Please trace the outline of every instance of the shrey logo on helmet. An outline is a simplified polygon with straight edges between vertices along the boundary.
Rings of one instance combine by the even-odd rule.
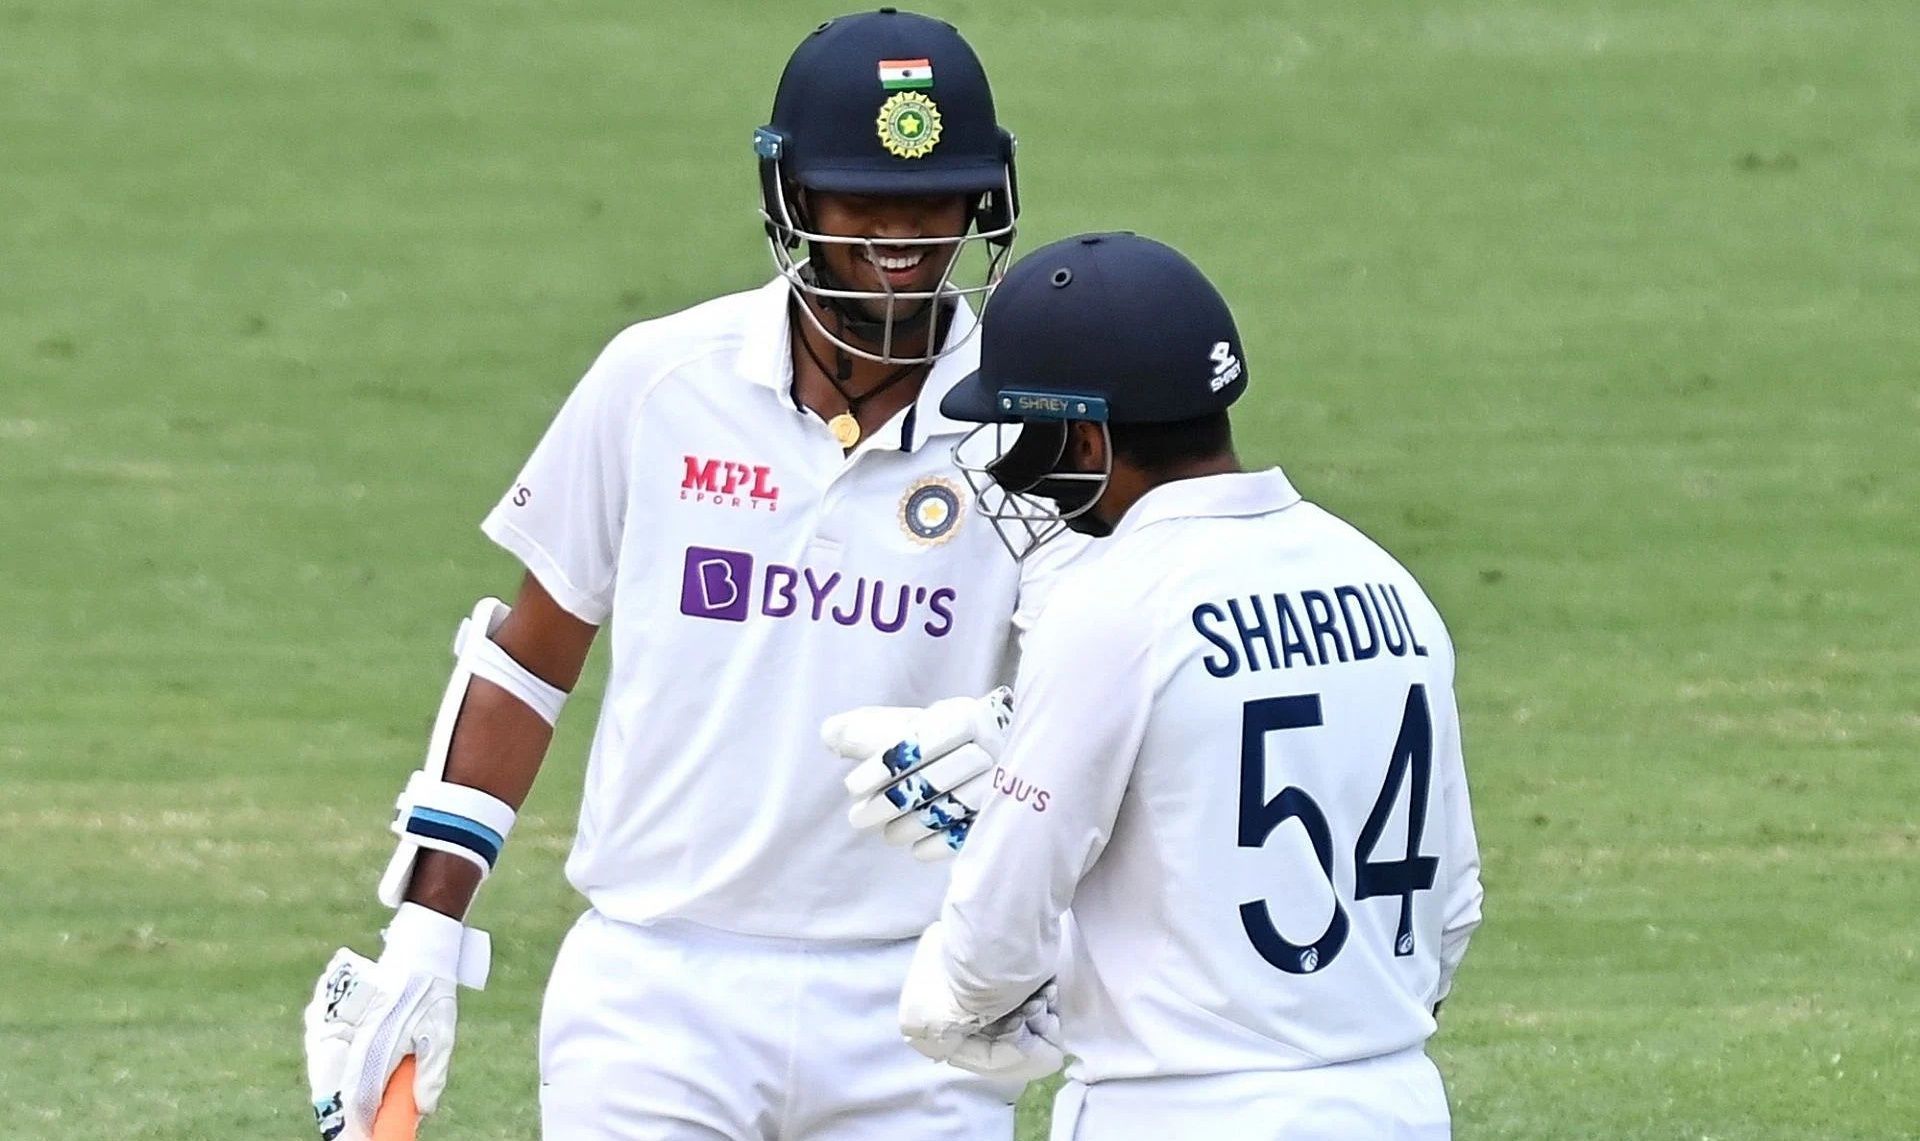
[[[1232,353],[1230,341],[1216,341],[1209,353],[1209,359],[1213,365],[1213,375],[1209,383],[1210,391],[1218,392],[1230,384],[1242,374],[1243,367],[1237,356]]]
[[[1013,244],[1018,208],[1013,136],[999,125],[986,72],[972,48],[950,24],[914,13],[883,9],[825,21],[799,44],[783,71],[769,122],[754,133],[762,190],[761,214],[777,269],[801,303],[796,308],[813,329],[846,354],[891,364],[927,364],[958,349],[966,337],[947,337],[958,304],[978,308],[996,283]],[[965,198],[971,214],[959,235],[906,237],[823,233],[808,213],[808,194],[835,194],[876,198]],[[877,264],[879,247],[921,252],[941,273],[932,286],[864,288],[837,278],[821,254],[836,245]]]

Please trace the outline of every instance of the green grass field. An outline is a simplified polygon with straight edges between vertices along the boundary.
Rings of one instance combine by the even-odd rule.
[[[981,48],[1022,145],[1026,248],[1077,229],[1133,227],[1189,250],[1237,305],[1255,389],[1240,418],[1242,447],[1398,551],[1425,581],[1453,625],[1490,900],[1437,1042],[1463,1138],[1803,1139],[1920,1137],[1920,336],[1920,5],[1849,0],[1352,0],[1341,4],[956,1],[939,5]],[[749,145],[790,46],[834,5],[722,3],[0,0],[0,1100],[8,1139],[310,1137],[297,1020],[310,981],[339,940],[374,948],[389,801],[418,754],[447,670],[446,638],[476,595],[511,587],[517,572],[474,528],[591,355],[622,324],[766,279]],[[538,994],[557,939],[580,905],[560,877],[591,716],[570,715],[508,858],[477,910],[498,941],[494,986],[469,998],[441,1139],[533,1136]],[[1037,1101],[1022,1136],[1045,1136]]]

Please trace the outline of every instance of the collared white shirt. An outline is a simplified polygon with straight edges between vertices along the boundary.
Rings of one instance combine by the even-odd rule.
[[[568,878],[603,914],[632,923],[680,919],[736,932],[819,940],[898,939],[916,934],[935,916],[947,870],[914,862],[846,825],[842,762],[820,744],[819,724],[831,714],[862,705],[920,706],[948,696],[981,694],[1010,677],[1015,631],[1039,604],[1038,567],[1023,573],[976,512],[949,454],[966,427],[939,414],[939,399],[978,362],[974,339],[934,365],[918,399],[846,456],[823,422],[793,399],[787,284],[779,281],[624,330],[591,367],[482,529],[523,562],[561,606],[587,622],[610,625],[612,666],[595,734]],[[967,336],[975,318],[960,304],[950,336]]]
[[[1279,470],[1177,481],[1152,490],[1129,510],[1097,561],[1065,573],[1026,642],[1009,740],[943,906],[949,977],[964,1007],[997,1016],[1058,973],[1070,1076],[1082,1081],[1303,1068],[1384,1054],[1422,1043],[1479,916],[1481,893],[1453,691],[1453,650],[1439,615],[1407,570],[1353,527],[1300,497]]]

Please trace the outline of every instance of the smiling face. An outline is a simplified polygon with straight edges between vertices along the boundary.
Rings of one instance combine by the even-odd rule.
[[[959,248],[959,244],[911,244],[911,239],[958,239],[966,233],[972,218],[973,199],[963,195],[921,196],[874,196],[815,192],[806,194],[805,203],[813,227],[823,236],[873,239],[872,246],[835,242],[815,242],[812,252],[838,287],[877,293],[930,293],[939,286]],[[884,296],[853,302],[874,320],[886,320],[890,303]]]

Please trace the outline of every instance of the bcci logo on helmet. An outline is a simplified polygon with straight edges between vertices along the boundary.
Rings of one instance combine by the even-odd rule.
[[[916,159],[928,155],[940,140],[942,125],[940,112],[931,98],[916,90],[901,90],[882,103],[877,121],[879,139],[887,151],[899,158]]]

